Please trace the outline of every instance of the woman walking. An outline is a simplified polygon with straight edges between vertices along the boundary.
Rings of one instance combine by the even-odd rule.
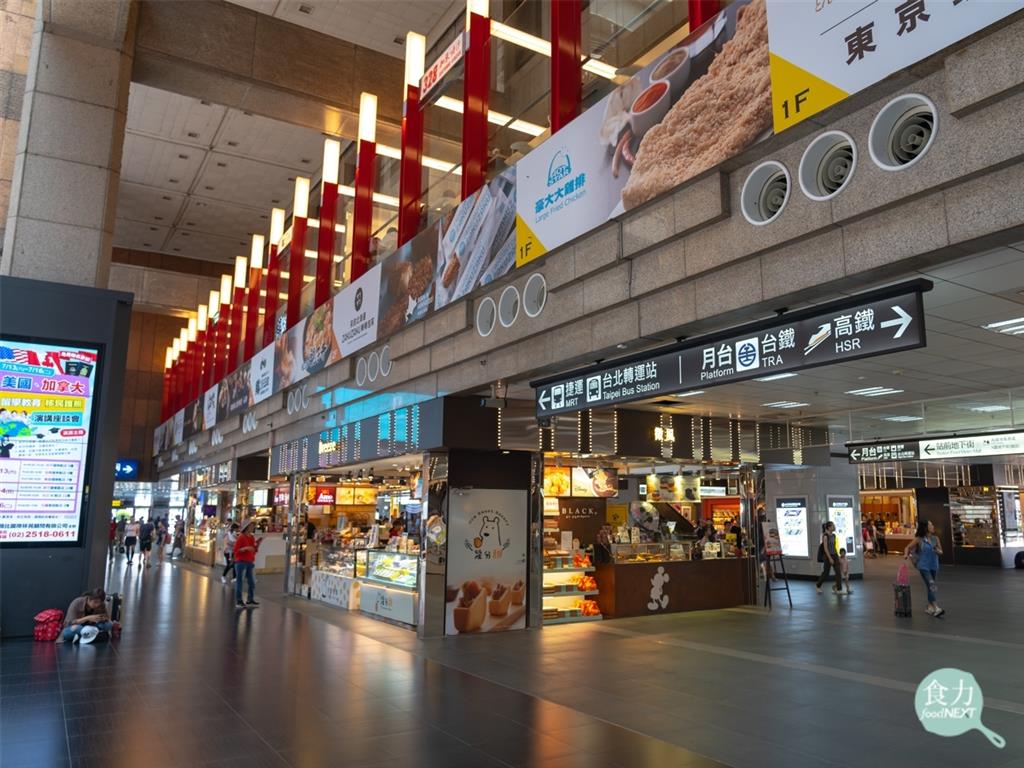
[[[839,555],[835,531],[835,524],[830,521],[823,525],[821,540],[818,553],[818,560],[823,563],[823,569],[816,583],[816,592],[821,593],[822,584],[829,575],[830,570],[834,570],[835,578],[835,583],[832,591],[838,595],[842,590],[842,574],[839,562]]]
[[[926,609],[927,613],[937,618],[943,616],[946,612],[937,603],[937,585],[936,581],[939,568],[939,557],[943,552],[940,540],[935,534],[935,529],[932,521],[919,521],[917,527],[914,539],[904,550],[904,557],[911,560],[920,573],[926,585],[928,605]]]
[[[130,523],[126,526],[124,544],[127,557],[127,564],[131,567],[140,530],[140,523],[133,518]]]

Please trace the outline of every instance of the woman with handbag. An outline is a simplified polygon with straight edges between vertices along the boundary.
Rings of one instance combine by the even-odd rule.
[[[904,557],[911,560],[920,573],[926,585],[928,605],[926,609],[927,613],[937,618],[942,616],[946,613],[937,603],[937,585],[936,580],[939,567],[939,557],[943,552],[940,540],[935,534],[935,529],[932,521],[919,521],[917,527],[914,539],[904,550]]]
[[[823,524],[821,540],[818,551],[818,561],[823,563],[823,569],[816,583],[816,592],[821,593],[822,585],[832,569],[835,574],[835,583],[832,589],[833,593],[838,594],[842,592],[842,574],[839,562],[839,556],[835,531],[835,525],[831,520]]]

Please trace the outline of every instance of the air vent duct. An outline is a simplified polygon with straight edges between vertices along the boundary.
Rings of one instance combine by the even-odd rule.
[[[488,296],[482,299],[477,307],[476,318],[476,330],[481,337],[488,337],[494,330],[497,320],[498,313],[496,304],[492,298]]]
[[[745,181],[741,191],[741,211],[745,219],[750,223],[758,226],[770,223],[781,213],[789,199],[790,180],[788,171],[782,164],[775,161],[769,161],[761,164],[752,171]]]
[[[817,137],[808,147],[801,159],[798,173],[800,186],[805,195],[813,200],[822,201],[830,199],[838,194],[846,185],[852,177],[856,167],[857,155],[856,148],[851,137],[847,134],[839,131],[829,131]]]
[[[890,171],[904,170],[918,161],[927,151],[933,142],[938,123],[936,106],[928,98],[918,94],[905,94],[891,101],[882,108],[870,127],[868,143],[870,155],[877,166],[883,170]]]

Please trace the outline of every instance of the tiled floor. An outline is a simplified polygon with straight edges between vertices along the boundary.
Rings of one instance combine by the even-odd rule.
[[[731,766],[977,766],[1024,767],[1024,573],[948,568],[940,576],[948,618],[936,621],[918,611],[911,620],[892,617],[890,586],[895,560],[874,562],[853,596],[816,595],[810,583],[794,583],[795,608],[768,613],[752,608],[554,627],[542,631],[423,642],[410,632],[325,606],[279,597],[280,576],[262,577],[260,609],[235,613],[232,593],[206,569],[168,564],[141,572],[113,564],[110,587],[126,594],[125,633],[116,643],[80,647],[9,641],[0,645],[0,766],[325,766],[396,766],[565,768]],[[977,732],[949,740],[924,733],[913,712],[913,691],[927,671],[950,665],[973,672],[985,690],[985,723],[1008,739],[1006,749],[996,750]]]

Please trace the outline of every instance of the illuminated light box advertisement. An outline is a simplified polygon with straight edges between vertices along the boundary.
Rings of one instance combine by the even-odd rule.
[[[98,359],[97,351],[74,345],[32,343],[0,338],[0,542],[9,544],[48,541],[77,542],[79,537]]]
[[[836,533],[840,548],[846,548],[847,556],[852,559],[856,556],[856,550],[857,530],[855,524],[855,517],[854,500],[852,496],[835,496],[829,495],[827,499],[828,520],[834,523],[836,527]]]
[[[776,499],[776,522],[783,555],[790,557],[809,557],[807,518],[807,500],[803,497],[790,497]]]
[[[516,266],[520,266],[679,185],[740,152],[753,143],[772,134],[767,25],[764,0],[732,3],[517,163],[516,218]]]

